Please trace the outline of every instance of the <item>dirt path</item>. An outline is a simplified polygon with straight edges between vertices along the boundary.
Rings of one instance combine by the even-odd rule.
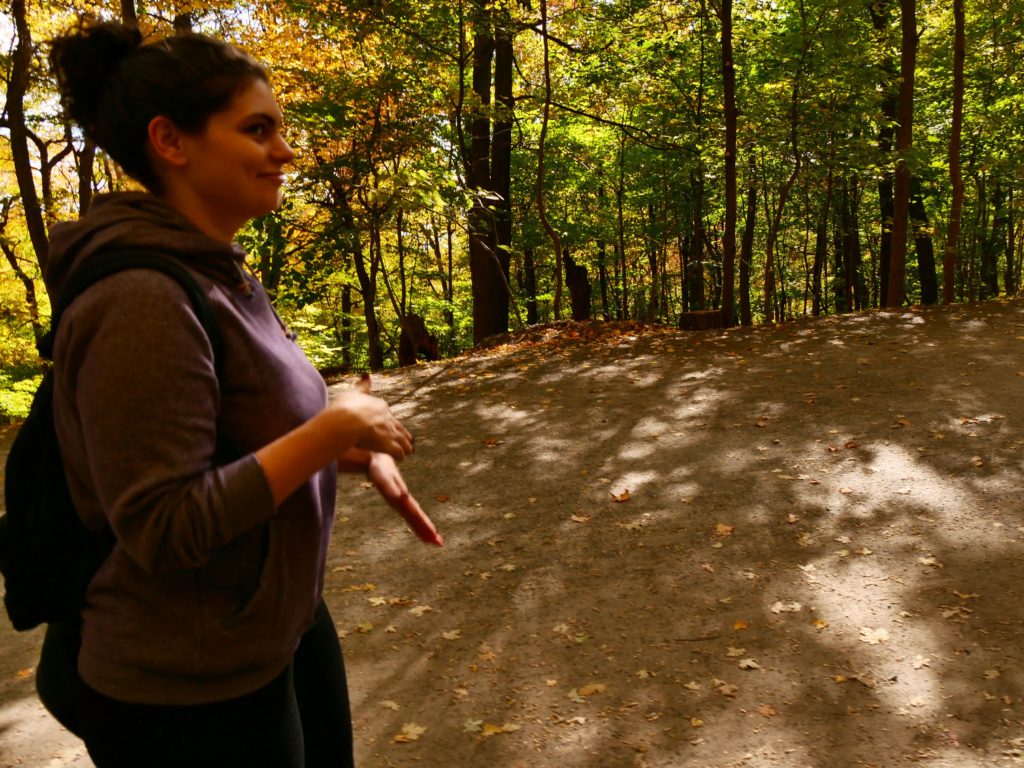
[[[866,314],[760,329],[693,335],[623,326],[568,326],[462,359],[380,377],[375,384],[417,435],[417,454],[405,464],[408,481],[448,538],[442,551],[420,545],[358,479],[347,482],[340,501],[326,592],[348,655],[360,768],[459,766],[490,768],[832,766],[967,768],[1024,764],[1024,679],[1020,575],[1024,546],[1024,507],[1019,490],[1023,456],[1024,304],[1015,301],[946,309]],[[0,627],[0,766],[89,766],[73,740],[48,720],[31,697],[36,635],[18,636]]]

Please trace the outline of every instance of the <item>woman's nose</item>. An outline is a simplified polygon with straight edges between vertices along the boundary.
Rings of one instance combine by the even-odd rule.
[[[279,134],[274,147],[274,155],[281,163],[291,163],[294,159],[295,153],[285,138]]]

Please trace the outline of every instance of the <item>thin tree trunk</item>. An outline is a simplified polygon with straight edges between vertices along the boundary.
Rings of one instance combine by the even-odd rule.
[[[757,187],[756,180],[756,159],[752,150],[749,161],[747,200],[745,226],[741,244],[739,285],[740,289],[740,302],[741,324],[745,326],[752,326],[752,315],[750,297],[750,277],[753,247],[754,231],[756,224]]]
[[[538,143],[538,150],[536,192],[536,203],[540,220],[553,246],[555,257],[554,269],[555,283],[553,314],[556,321],[561,320],[561,307],[563,284],[562,245],[560,235],[551,225],[547,216],[544,192],[545,143],[547,134],[552,96],[548,32],[547,0],[540,0],[541,30],[543,45],[544,89],[544,98],[540,136]]]
[[[901,307],[906,300],[904,283],[908,224],[909,218],[910,170],[906,160],[912,146],[912,125],[917,43],[916,10],[916,0],[900,0],[902,53],[901,58],[901,78],[898,109],[897,158],[894,186],[894,199],[892,241],[892,249],[886,305],[890,307]]]
[[[11,6],[17,37],[17,44],[12,55],[10,78],[6,104],[12,160],[29,236],[41,271],[45,274],[48,262],[48,236],[39,195],[36,187],[28,144],[29,134],[24,107],[24,100],[30,80],[32,60],[32,40],[28,24],[25,0],[13,0]]]
[[[732,34],[732,0],[721,0],[722,64],[724,91],[724,106],[726,131],[725,142],[725,170],[726,200],[723,238],[722,281],[722,301],[723,327],[730,327],[735,323],[734,306],[734,291],[736,243],[737,199],[736,161],[737,127],[735,69],[733,59]]]
[[[952,190],[952,197],[943,266],[943,302],[950,305],[955,299],[955,278],[957,265],[959,258],[959,240],[964,188],[960,159],[961,138],[963,118],[965,45],[965,17],[963,0],[953,0],[954,26],[953,108],[949,148],[949,171]]]
[[[1016,294],[1016,268],[1015,263],[1016,235],[1014,189],[1012,185],[1008,191],[1006,211],[1007,219],[1006,223],[1005,268],[1005,274],[1004,278],[1006,294],[1010,296]]]
[[[536,325],[539,321],[537,295],[536,272],[534,253],[532,248],[528,247],[524,249],[524,263],[525,289],[527,297],[526,303],[527,311],[527,325]]]
[[[611,320],[613,315],[610,309],[608,284],[609,280],[607,265],[607,247],[604,241],[598,241],[597,245],[598,249],[598,266],[602,308],[602,316],[605,321]]]
[[[833,192],[833,172],[830,166],[827,176],[825,192],[823,196],[822,205],[817,224],[815,240],[815,248],[812,275],[812,314],[816,317],[820,315],[822,310],[822,276],[823,266],[827,258],[827,244],[828,224],[830,215]]]
[[[507,19],[503,18],[496,31],[495,41],[494,91],[496,109],[492,137],[490,175],[492,188],[497,196],[494,205],[494,235],[497,247],[495,253],[501,272],[507,281],[510,270],[510,251],[512,243],[512,204],[511,181],[512,133],[514,110],[513,81],[513,42]]]
[[[790,145],[793,155],[793,166],[788,177],[779,189],[776,210],[770,222],[765,245],[765,280],[764,291],[765,321],[771,322],[775,288],[775,251],[785,207],[794,184],[799,175],[802,166],[798,138],[800,89],[810,46],[811,31],[808,27],[805,7],[801,2],[800,7],[802,30],[802,49],[796,72],[794,74],[790,96],[789,113]]]
[[[616,189],[617,219],[617,264],[616,268],[621,282],[618,306],[618,320],[628,319],[628,297],[627,268],[625,250],[624,217],[624,168],[625,162],[624,155],[626,138],[624,132],[620,137],[619,169],[618,182]]]
[[[878,183],[879,204],[881,221],[881,235],[878,269],[879,289],[878,294],[880,306],[885,306],[887,300],[892,248],[893,201],[894,197],[894,174],[888,167],[894,141],[898,95],[895,84],[898,75],[895,62],[891,55],[886,54],[882,66],[882,118],[877,145],[880,158],[886,168]],[[883,50],[888,50],[890,15],[893,0],[869,3],[874,29],[878,34]]]

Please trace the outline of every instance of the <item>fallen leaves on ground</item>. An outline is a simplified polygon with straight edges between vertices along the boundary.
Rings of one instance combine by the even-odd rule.
[[[398,743],[409,743],[418,741],[423,734],[428,729],[415,723],[405,723],[402,727],[401,731],[393,737],[393,742]]]
[[[884,628],[873,628],[865,627],[860,629],[860,634],[859,639],[868,644],[876,645],[888,640],[889,636],[888,631]]]

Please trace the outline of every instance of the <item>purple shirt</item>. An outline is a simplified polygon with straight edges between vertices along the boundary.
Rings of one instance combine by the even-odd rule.
[[[152,247],[162,240],[190,267],[208,296],[226,350],[217,378],[210,344],[183,290],[171,277],[149,270],[129,270],[107,277],[78,298],[65,314],[55,342],[55,415],[72,494],[82,518],[92,527],[111,526],[118,544],[87,590],[79,668],[85,682],[103,694],[128,702],[179,705],[221,700],[251,692],[273,679],[289,662],[319,603],[335,498],[336,466],[324,468],[275,509],[265,475],[253,452],[317,414],[327,403],[325,384],[278,319],[259,281],[241,270],[237,250],[211,241],[152,196],[129,193],[99,198],[100,213],[54,231],[58,260],[47,276],[52,296],[60,278],[105,245]]]

